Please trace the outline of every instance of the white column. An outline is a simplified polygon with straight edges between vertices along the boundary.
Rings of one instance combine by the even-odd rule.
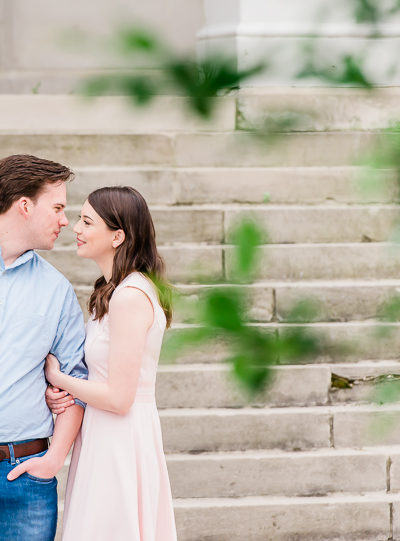
[[[382,85],[400,84],[400,63],[398,59],[400,48],[400,16],[392,17],[380,25],[381,38],[375,39],[371,37],[372,27],[368,24],[356,24],[353,13],[354,3],[347,0],[256,0],[203,0],[206,24],[197,35],[199,56],[209,53],[222,52],[234,57],[237,61],[239,68],[245,68],[264,60],[269,66],[268,72],[250,81],[249,86],[287,84],[299,86],[312,86],[322,84],[317,80],[299,80],[296,76],[304,64],[304,47],[311,43],[315,46],[317,54],[323,65],[335,70],[339,60],[345,54],[361,55],[366,51],[366,73],[375,84]]]

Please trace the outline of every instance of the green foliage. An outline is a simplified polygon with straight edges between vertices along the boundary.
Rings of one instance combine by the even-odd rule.
[[[41,85],[41,81],[39,81],[32,89],[32,94],[38,94],[39,92],[40,87]]]
[[[118,32],[116,44],[118,49],[125,55],[135,54],[141,52],[153,54],[155,53],[159,54],[162,50],[162,46],[154,35],[144,29],[136,27],[127,27]]]
[[[321,347],[321,343],[304,327],[294,327],[282,332],[277,333],[274,329],[259,327],[251,323],[248,311],[251,303],[249,296],[249,288],[243,288],[242,284],[250,282],[256,275],[261,240],[265,235],[258,224],[246,218],[236,226],[233,232],[233,279],[231,285],[216,285],[201,291],[194,307],[196,314],[191,318],[198,326],[174,331],[165,344],[164,353],[170,360],[186,349],[191,350],[211,342],[218,342],[224,345],[227,352],[225,360],[231,366],[233,374],[246,392],[252,395],[264,389],[272,380],[272,366],[282,362],[297,361],[317,353]],[[293,310],[302,320],[311,313],[311,307],[304,303]]]
[[[315,299],[304,299],[297,302],[291,309],[285,319],[290,322],[309,322],[313,321],[317,319],[321,312],[321,304]]]
[[[356,22],[361,23],[368,23],[376,25],[386,19],[400,10],[400,0],[390,0],[389,2],[380,0],[352,0],[353,4],[353,11]]]
[[[317,60],[314,47],[309,51],[302,69],[297,73],[297,79],[312,78],[337,86],[353,86],[368,89],[372,89],[373,85],[365,74],[364,61],[363,57],[357,57],[347,54],[342,56],[335,65],[328,67]]]
[[[197,61],[190,57],[181,57],[172,52],[168,47],[149,32],[135,28],[124,28],[117,37],[117,48],[126,58],[128,63],[139,56],[146,56],[147,64],[157,66],[158,71],[157,79],[137,74],[133,69],[123,74],[96,77],[90,79],[83,85],[82,90],[85,95],[94,96],[109,94],[127,95],[135,104],[145,104],[149,102],[157,95],[168,93],[186,96],[190,109],[200,116],[207,118],[211,116],[213,109],[213,98],[238,87],[242,81],[261,72],[266,66],[260,63],[248,69],[241,70],[237,69],[236,60],[216,56],[210,57]]]
[[[235,280],[239,282],[248,282],[254,279],[259,255],[259,251],[258,247],[262,244],[263,233],[260,226],[253,220],[245,219],[237,226],[232,235],[234,239],[235,248],[233,256],[234,266],[232,273]]]
[[[379,318],[384,321],[389,322],[396,322],[400,321],[400,295],[395,295],[387,301],[380,307],[379,314]]]
[[[400,187],[400,124],[394,121],[392,125],[377,136],[374,145],[359,161],[359,165],[364,166],[359,180],[361,189],[366,196],[379,194],[383,189],[388,187],[388,181],[394,180],[398,188],[398,194],[393,196],[397,199]],[[388,174],[390,171],[390,179]]]

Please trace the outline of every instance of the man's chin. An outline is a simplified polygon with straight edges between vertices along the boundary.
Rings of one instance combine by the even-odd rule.
[[[53,249],[55,244],[55,241],[49,241],[49,242],[41,244],[41,245],[35,247],[34,249],[39,250],[48,251]]]

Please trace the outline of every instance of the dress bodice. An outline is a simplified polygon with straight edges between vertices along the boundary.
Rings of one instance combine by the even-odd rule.
[[[117,295],[119,290],[125,287],[134,287],[144,292],[149,299],[153,307],[154,315],[153,323],[147,333],[143,357],[140,372],[138,384],[138,392],[141,388],[154,390],[158,363],[164,333],[166,325],[166,318],[163,310],[159,302],[155,288],[151,281],[141,273],[135,272],[129,275],[118,285],[113,294]],[[110,335],[109,330],[109,315],[107,314],[100,320],[93,320],[92,316],[88,321],[86,328],[85,358],[88,366],[90,380],[105,380],[108,376],[108,363]],[[132,349],[136,345],[132,343]]]

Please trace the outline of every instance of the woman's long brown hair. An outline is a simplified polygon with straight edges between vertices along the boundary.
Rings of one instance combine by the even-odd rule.
[[[88,196],[88,202],[104,221],[110,230],[122,229],[125,234],[125,240],[115,251],[111,278],[108,283],[102,275],[96,281],[89,302],[89,310],[95,319],[101,320],[108,311],[111,297],[115,289],[130,273],[137,271],[142,273],[151,279],[157,290],[160,303],[164,311],[167,321],[167,327],[169,327],[172,319],[171,296],[171,287],[165,277],[165,263],[157,251],[154,225],[146,202],[139,192],[131,187],[105,187],[96,190]]]

